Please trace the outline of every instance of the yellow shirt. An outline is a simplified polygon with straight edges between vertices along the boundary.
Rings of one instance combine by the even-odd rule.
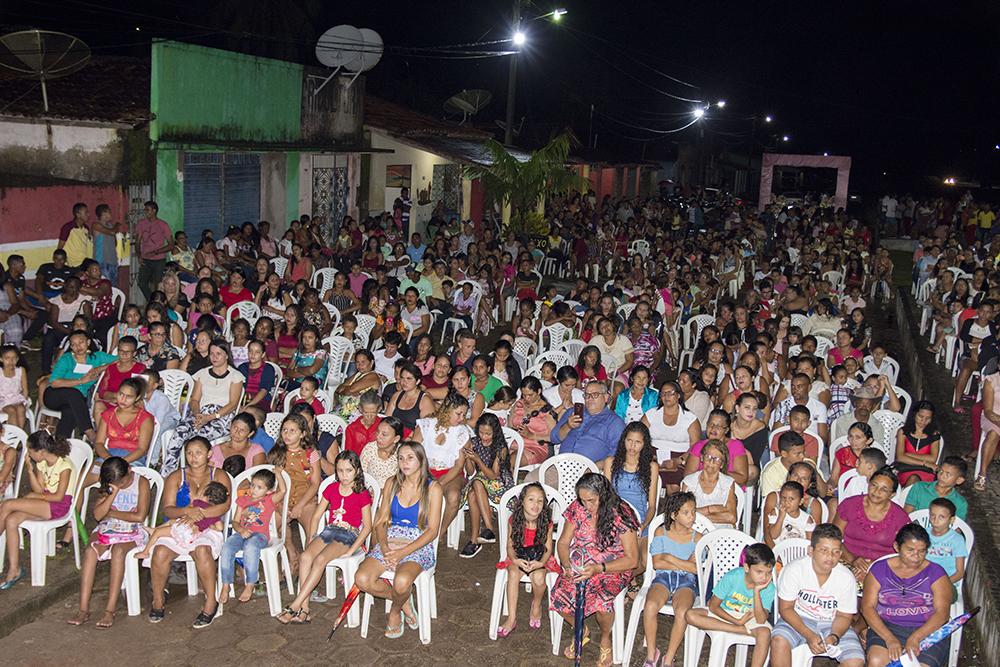
[[[37,463],[37,469],[43,481],[43,489],[49,493],[54,493],[58,490],[62,473],[67,470],[71,472],[70,479],[70,483],[67,489],[67,493],[71,493],[73,489],[75,475],[75,471],[68,457],[62,457],[57,459],[55,463],[50,465],[44,460]]]
[[[778,491],[787,479],[788,471],[779,457],[774,459],[765,465],[761,473],[759,482],[761,491],[761,497],[764,498],[771,492]],[[815,468],[815,462],[808,458],[802,460]]]
[[[982,210],[977,214],[977,219],[979,227],[985,229],[991,229],[996,216],[991,210]]]
[[[85,259],[92,258],[94,253],[93,248],[93,240],[86,227],[78,227],[71,230],[63,248],[67,252],[67,266],[77,267],[81,265]]]

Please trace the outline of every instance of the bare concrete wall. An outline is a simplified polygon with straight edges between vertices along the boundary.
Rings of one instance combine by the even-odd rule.
[[[272,233],[282,231],[287,227],[286,214],[286,157],[284,153],[262,154],[260,163],[261,193],[261,219],[271,222]]]
[[[119,138],[117,129],[104,127],[89,127],[0,120],[0,172],[16,176],[66,180],[94,183],[107,183],[119,181],[124,176],[121,172],[124,159],[124,142]]]

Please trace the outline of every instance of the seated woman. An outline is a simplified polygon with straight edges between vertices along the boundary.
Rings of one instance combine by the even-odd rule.
[[[193,376],[202,370],[211,366],[211,361],[209,355],[210,346],[213,339],[213,333],[208,330],[199,330],[195,335],[193,344],[189,349],[187,354],[181,362],[179,368],[184,371]]]
[[[701,452],[706,443],[710,440],[715,440],[726,444],[728,456],[728,466],[726,473],[743,487],[754,484],[759,476],[759,472],[752,462],[752,458],[745,449],[742,442],[731,438],[731,416],[722,409],[714,409],[709,415],[706,431],[707,438],[696,442],[691,449],[685,465],[685,475],[689,475],[701,469]]]
[[[298,388],[305,377],[314,377],[322,387],[328,371],[328,354],[321,344],[321,337],[318,329],[312,325],[306,325],[301,330],[299,337],[300,341],[285,375],[285,384],[288,391],[292,391]]]
[[[387,402],[385,409],[385,413],[400,420],[405,428],[412,432],[415,428],[418,420],[432,415],[435,410],[433,399],[420,386],[421,375],[418,369],[410,363],[403,363],[398,373],[397,390]]]
[[[934,404],[925,399],[917,402],[909,412],[906,422],[896,435],[896,451],[895,468],[898,472],[900,484],[909,486],[919,481],[931,482],[936,480],[940,449],[942,444],[940,431],[936,423]]]
[[[245,460],[245,466],[248,470],[250,467],[264,464],[266,455],[262,446],[250,441],[257,429],[256,422],[253,416],[245,412],[235,415],[229,427],[229,440],[213,446],[210,455],[210,462],[213,467],[221,468],[224,461],[231,456],[241,455]]]
[[[138,341],[129,335],[118,340],[118,361],[106,367],[103,377],[96,390],[97,394],[93,409],[95,422],[99,422],[102,412],[116,404],[118,390],[124,380],[145,372],[146,366],[135,359]]]
[[[739,518],[737,514],[736,489],[735,479],[721,472],[728,468],[728,459],[729,455],[727,447],[720,440],[710,440],[702,447],[701,458],[702,470],[685,476],[681,484],[681,490],[690,492],[695,496],[697,511],[717,525],[724,524],[735,526]]]
[[[657,492],[659,467],[656,461],[656,452],[652,445],[648,427],[636,421],[627,424],[619,440],[614,456],[605,459],[603,474],[610,480],[617,494],[637,511],[640,520],[639,531],[639,540],[640,552],[644,553],[648,527],[655,515],[658,498]]]
[[[136,354],[136,360],[149,369],[160,371],[168,369],[178,369],[181,365],[181,353],[168,339],[169,331],[168,324],[161,321],[149,323],[149,343],[141,347]]]
[[[266,347],[262,341],[254,339],[247,344],[247,351],[248,361],[238,366],[238,370],[245,380],[245,394],[243,406],[258,406],[266,411],[270,411],[274,394],[277,388],[277,378],[274,366],[268,363],[266,359]]]
[[[542,395],[542,387],[540,381],[531,375],[521,380],[520,391],[521,397],[514,402],[510,410],[507,421],[509,427],[522,436],[525,451],[521,456],[520,462],[522,466],[539,464],[549,456],[548,440],[552,430],[557,423],[552,408]]]
[[[916,655],[916,662],[925,667],[944,667],[948,664],[950,641],[943,640],[924,650],[919,649],[921,641],[942,626],[949,618],[952,599],[951,583],[944,569],[939,565],[928,560],[927,555],[931,540],[926,530],[917,524],[909,524],[902,527],[895,536],[896,555],[872,564],[865,578],[860,610],[868,624],[866,666],[871,667],[882,667],[906,654]]]
[[[152,499],[150,485],[146,478],[132,470],[128,463],[120,457],[114,456],[105,460],[100,466],[98,495],[93,511],[93,517],[99,523],[91,536],[88,548],[83,553],[81,566],[79,610],[74,618],[66,622],[77,627],[86,623],[90,620],[90,604],[97,565],[101,561],[111,561],[106,610],[95,626],[102,629],[110,628],[114,622],[121,586],[125,571],[125,555],[134,548],[144,546],[148,537],[142,526],[148,513]]]
[[[202,609],[192,627],[201,628],[210,625],[218,610],[216,594],[217,559],[223,543],[221,532],[210,528],[197,533],[189,543],[183,545],[173,540],[160,541],[159,548],[154,548],[145,564],[151,570],[152,598],[148,618],[152,624],[164,620],[167,579],[173,562],[178,556],[189,555],[194,562],[205,598]],[[221,484],[232,496],[230,477],[209,464],[210,444],[204,437],[196,436],[185,442],[183,449],[187,467],[172,472],[165,479],[162,504],[162,515],[167,520],[185,519],[194,522],[214,517],[222,517],[230,508],[230,501],[201,508],[192,505],[192,497],[203,497],[205,488],[211,483]]]
[[[493,362],[492,358],[486,355],[479,355],[472,361],[472,374],[471,385],[472,389],[483,396],[485,404],[491,403],[496,392],[503,386],[503,382],[492,374],[493,368]]]
[[[197,435],[209,441],[224,437],[228,434],[230,424],[239,405],[245,379],[231,364],[228,345],[223,339],[215,339],[210,343],[209,354],[211,365],[194,374],[194,385],[188,404],[188,414],[175,428],[174,437],[164,445],[162,470],[167,474],[177,469],[181,449],[186,441]]]
[[[833,523],[844,532],[842,562],[850,567],[859,583],[864,581],[871,564],[880,557],[893,553],[893,541],[900,528],[909,523],[909,516],[892,499],[898,488],[898,481],[892,469],[887,466],[873,473],[868,482],[867,494],[853,496],[840,502]]]
[[[637,536],[639,521],[631,507],[617,495],[610,481],[600,474],[587,472],[576,483],[576,498],[564,512],[565,524],[556,546],[562,570],[551,592],[551,607],[572,626],[575,621],[576,599],[576,583],[587,581],[584,616],[596,614],[601,633],[598,666],[610,667],[612,663],[611,633],[614,620],[614,599],[628,585],[639,559]],[[572,640],[563,655],[571,660],[576,658]],[[589,643],[589,631],[585,630],[584,644]]]
[[[379,425],[383,418],[379,414],[381,407],[381,402],[375,391],[365,391],[359,398],[358,417],[348,423],[342,441],[342,449],[353,451],[360,455],[365,446],[374,439]]]
[[[348,423],[352,422],[360,413],[360,397],[367,392],[373,390],[377,392],[381,387],[383,379],[374,369],[374,358],[371,352],[366,349],[361,349],[354,354],[354,364],[357,371],[350,377],[339,384],[334,392],[335,403],[333,413],[338,415]]]
[[[381,499],[373,527],[375,545],[370,554],[360,565],[355,581],[359,589],[376,597],[390,600],[392,605],[388,615],[385,636],[390,639],[400,638],[404,630],[404,623],[412,629],[418,628],[418,618],[411,604],[413,583],[419,574],[436,564],[437,553],[432,544],[442,530],[441,513],[443,498],[441,486],[431,478],[424,449],[419,443],[405,442],[400,445],[397,453],[398,473],[387,481],[382,491]],[[388,571],[394,573],[391,583],[381,577]]]
[[[619,392],[613,400],[614,412],[627,423],[640,421],[646,412],[657,407],[659,397],[657,391],[650,387],[651,377],[649,369],[643,365],[634,365],[629,374],[629,385],[626,389]]]
[[[464,467],[467,459],[466,448],[472,434],[465,422],[467,404],[462,397],[451,392],[442,402],[433,417],[419,419],[411,436],[412,441],[424,446],[431,476],[440,484],[445,500],[445,510],[442,524],[445,530],[457,514],[462,498],[462,490],[464,486]]]
[[[91,412],[87,403],[87,397],[103,371],[110,364],[118,359],[114,356],[94,349],[88,333],[82,330],[76,330],[69,335],[69,351],[61,356],[55,364],[49,377],[47,385],[41,393],[40,402],[47,408],[60,412],[61,416],[55,431],[56,435],[65,438],[73,437],[74,432],[80,430],[91,442],[95,441],[96,436],[91,419]]]
[[[365,474],[375,480],[381,488],[388,479],[396,475],[398,471],[398,463],[396,453],[403,436],[403,427],[400,421],[392,417],[385,417],[378,425],[374,440],[365,445],[360,455],[361,466]]]

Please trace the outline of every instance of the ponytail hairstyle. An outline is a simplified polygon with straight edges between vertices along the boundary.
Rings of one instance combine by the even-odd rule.
[[[71,448],[69,441],[61,436],[52,435],[44,430],[39,430],[31,434],[27,440],[27,445],[28,449],[36,451],[43,451],[51,453],[59,457],[65,457],[69,455]]]
[[[110,495],[112,492],[112,484],[122,479],[128,475],[130,471],[130,467],[123,457],[113,456],[107,459],[101,464],[99,476],[99,491],[104,495]]]

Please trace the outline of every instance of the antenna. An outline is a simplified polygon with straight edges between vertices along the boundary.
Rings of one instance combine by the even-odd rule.
[[[316,46],[316,57],[324,65],[334,69],[312,95],[317,95],[328,82],[341,71],[355,73],[348,85],[350,86],[362,72],[370,70],[379,62],[383,52],[383,41],[377,32],[367,28],[361,29],[345,24],[336,26],[326,31],[319,39]]]
[[[512,135],[515,137],[519,136],[521,130],[525,121],[525,117],[522,116],[517,126],[512,129]],[[497,120],[495,122],[498,127],[506,132],[507,125],[505,121]]]
[[[461,125],[471,116],[475,115],[490,103],[492,95],[489,91],[480,89],[474,89],[472,90],[463,90],[459,93],[449,98],[444,104],[445,113],[454,114],[462,113],[462,118]]]
[[[36,79],[40,82],[45,113],[49,111],[46,81],[74,73],[86,65],[90,58],[91,53],[89,47],[81,40],[69,34],[45,30],[24,30],[0,36],[0,66],[14,72],[23,78]]]

